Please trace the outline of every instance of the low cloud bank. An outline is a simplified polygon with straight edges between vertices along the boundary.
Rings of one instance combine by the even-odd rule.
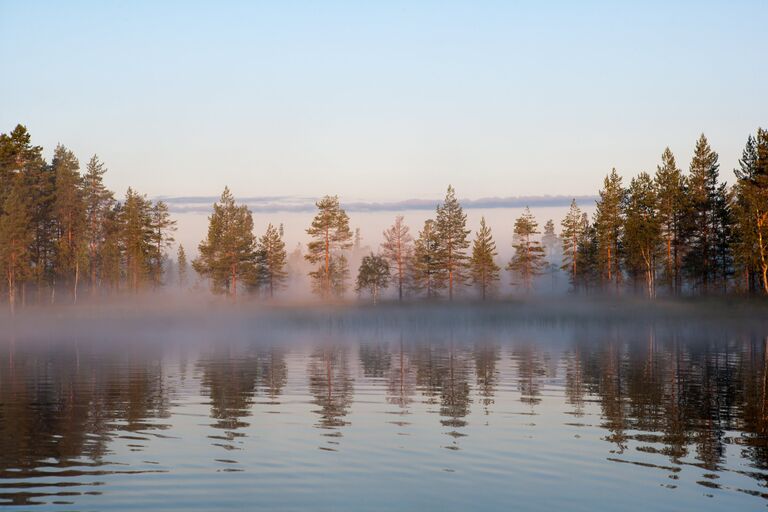
[[[494,197],[474,199],[462,199],[461,204],[466,209],[510,208],[531,207],[549,207],[568,206],[574,197],[579,204],[589,204],[597,199],[597,196],[585,195],[577,196],[545,195],[543,196]],[[314,212],[317,198],[288,196],[254,196],[237,198],[238,202],[245,204],[254,212]],[[342,201],[343,206],[347,212],[376,212],[416,210],[433,210],[441,201],[437,199],[408,199],[401,201],[379,202],[353,201]],[[177,213],[209,213],[214,202],[218,201],[219,196],[178,196],[176,197],[158,197],[168,204],[171,211]]]

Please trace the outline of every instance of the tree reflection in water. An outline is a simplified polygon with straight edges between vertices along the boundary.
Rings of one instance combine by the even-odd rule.
[[[719,336],[648,326],[630,331],[573,331],[568,341],[556,346],[529,338],[512,342],[499,336],[465,341],[410,341],[406,335],[359,344],[330,343],[294,353],[289,346],[221,347],[196,353],[186,348],[177,353],[155,346],[109,351],[63,343],[54,348],[4,344],[0,362],[0,504],[30,505],[57,501],[75,503],[82,497],[109,491],[110,475],[154,471],[174,471],[174,461],[185,456],[170,449],[155,451],[163,443],[190,434],[182,418],[209,416],[208,422],[192,421],[210,440],[208,457],[220,462],[222,448],[243,455],[236,461],[244,471],[264,471],[246,455],[251,439],[282,435],[281,426],[304,424],[323,429],[322,450],[341,450],[341,432],[363,431],[372,443],[392,429],[377,430],[377,425],[398,424],[400,434],[450,436],[446,448],[482,455],[482,445],[472,442],[480,431],[498,456],[509,448],[506,433],[548,428],[547,442],[568,451],[568,440],[585,436],[605,441],[588,445],[589,455],[605,464],[624,463],[659,469],[668,487],[693,485],[766,497],[762,490],[768,482],[768,339],[749,333]],[[350,424],[355,388],[351,367],[356,360],[365,382],[365,403],[391,404],[392,408],[360,407],[361,421]],[[538,415],[535,422],[522,424],[507,412]],[[312,405],[310,417],[297,415],[298,402],[305,405],[307,394]],[[393,466],[402,453],[394,450],[377,455]],[[723,484],[739,476],[753,484]],[[693,472],[698,476],[686,484],[680,476]],[[360,442],[360,436],[348,436],[344,444]],[[291,413],[264,417],[265,412]],[[392,414],[402,415],[401,421],[392,421]]]

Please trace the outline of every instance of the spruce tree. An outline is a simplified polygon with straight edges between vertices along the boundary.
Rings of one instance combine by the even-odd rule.
[[[588,295],[591,291],[599,288],[602,284],[600,266],[600,257],[597,229],[594,223],[590,223],[586,213],[583,212],[581,222],[581,236],[578,245],[577,255],[579,263],[577,270],[576,278],[580,288],[583,288]]]
[[[768,295],[768,130],[758,128],[756,145],[755,184],[755,220],[757,239],[757,251],[762,285],[764,292]]]
[[[29,258],[29,247],[34,235],[30,212],[30,201],[22,176],[17,174],[9,174],[5,179],[10,181],[10,186],[6,183],[7,188],[0,216],[0,266],[7,289],[10,310],[11,314],[15,314],[19,283],[30,273]]]
[[[553,220],[549,219],[545,224],[541,242],[546,252],[546,256],[551,259],[554,255],[559,241],[559,238],[555,231],[555,226]]]
[[[620,243],[622,234],[623,218],[623,204],[625,191],[622,186],[622,181],[614,168],[604,180],[604,185],[600,193],[600,198],[597,202],[595,217],[595,226],[597,234],[598,250],[598,261],[604,283],[609,286],[613,283],[617,294],[619,292],[622,276],[620,261],[621,249]]]
[[[187,287],[188,267],[188,262],[186,254],[183,245],[179,244],[177,252],[177,270],[178,284],[179,288],[183,289]]]
[[[257,250],[260,281],[268,293],[271,299],[276,291],[283,288],[287,279],[286,265],[287,255],[282,237],[278,229],[270,223],[264,235],[260,237]]]
[[[52,165],[55,175],[55,195],[54,210],[57,228],[56,265],[56,273],[62,282],[71,285],[72,300],[76,303],[81,265],[86,256],[85,233],[85,207],[82,191],[82,179],[79,172],[79,162],[73,153],[62,145],[58,145],[55,150]]]
[[[332,255],[330,266],[331,286],[330,291],[335,297],[340,298],[344,296],[347,290],[349,277],[350,277],[349,262],[345,254],[343,253]]]
[[[443,262],[444,252],[441,247],[441,239],[433,219],[427,219],[416,240],[414,250],[414,255],[411,272],[411,285],[415,292],[425,292],[428,299],[436,297],[439,290],[445,287],[447,279],[446,266]]]
[[[103,245],[100,252],[100,269],[99,282],[105,284],[110,293],[117,293],[120,289],[123,273],[123,205],[119,202],[115,202],[112,207],[108,210],[104,220],[104,238]]]
[[[481,217],[480,229],[476,234],[472,248],[472,254],[470,260],[470,270],[473,285],[479,288],[482,300],[486,300],[487,296],[494,291],[499,277],[500,267],[496,264],[494,259],[497,255],[496,246],[490,229],[487,225],[484,217]]]
[[[522,215],[515,221],[514,230],[514,240],[513,245],[515,253],[506,268],[513,274],[512,284],[522,286],[526,294],[530,293],[533,288],[533,281],[535,277],[541,274],[545,264],[545,252],[539,241],[535,239],[535,235],[539,234],[537,222],[527,206]]]
[[[571,284],[574,291],[578,289],[579,253],[578,248],[584,234],[585,228],[582,217],[584,215],[573,198],[569,210],[565,217],[561,223],[562,230],[561,235],[563,259],[562,269],[568,273]]]
[[[107,189],[103,182],[103,177],[106,172],[106,167],[94,154],[87,165],[85,174],[83,178],[84,224],[84,235],[88,258],[88,272],[92,296],[96,294],[99,284],[103,278],[104,263],[103,252],[106,240],[107,218],[114,205],[114,198],[112,192]]]
[[[693,280],[693,285],[699,289],[701,293],[708,293],[715,278],[716,272],[718,266],[716,245],[718,220],[716,210],[719,192],[718,183],[719,171],[718,154],[712,150],[703,133],[697,141],[693,158],[691,162],[688,183],[688,195],[691,206],[687,221],[687,234],[689,242],[690,250],[686,255],[685,263],[686,270]]]
[[[657,193],[658,209],[658,217],[660,233],[664,243],[663,254],[664,261],[662,279],[667,286],[671,295],[680,295],[682,286],[682,275],[681,271],[684,242],[684,221],[687,212],[686,191],[686,181],[681,171],[677,166],[674,156],[669,148],[665,148],[662,157],[662,164],[658,166],[655,176],[655,185]]]
[[[714,256],[713,279],[715,283],[719,285],[720,293],[725,294],[728,290],[728,285],[734,272],[734,255],[733,250],[735,242],[735,224],[734,209],[735,195],[733,190],[728,188],[726,183],[721,183],[717,188],[713,203],[714,227]]]
[[[648,173],[641,172],[638,176],[632,179],[626,195],[625,220],[622,243],[626,265],[632,275],[636,277],[642,274],[648,298],[652,299],[656,297],[656,273],[657,261],[661,240],[660,224],[657,212],[658,197],[654,181]]]
[[[13,185],[24,188],[23,194],[29,202],[29,212],[33,238],[30,247],[28,272],[22,285],[22,291],[27,281],[35,283],[38,295],[38,302],[42,302],[42,294],[45,289],[52,289],[55,269],[55,252],[57,239],[54,219],[53,206],[55,198],[55,174],[51,166],[47,165],[42,156],[42,147],[31,145],[31,136],[23,125],[18,125],[8,134],[0,134],[0,215],[2,214],[4,202]],[[15,176],[22,176],[23,183],[14,185]]]
[[[440,263],[444,266],[443,270],[446,275],[449,300],[453,300],[454,288],[464,282],[467,256],[466,251],[470,244],[468,237],[471,230],[466,229],[466,215],[456,197],[453,187],[449,185],[443,205],[438,206],[435,226],[437,231],[441,254]]]
[[[413,256],[413,240],[408,226],[404,224],[402,215],[396,216],[394,224],[383,232],[384,241],[381,245],[384,258],[388,261],[390,268],[394,274],[394,278],[397,284],[398,290],[398,299],[402,302],[404,291],[407,285],[408,270]]]
[[[371,253],[363,258],[358,273],[356,284],[356,289],[359,293],[366,289],[370,292],[374,305],[378,302],[380,291],[388,286],[390,278],[390,268],[387,259],[382,256]]]
[[[201,276],[210,279],[214,293],[224,293],[236,299],[238,286],[245,280],[256,273],[256,241],[253,232],[252,214],[246,205],[237,205],[233,196],[226,186],[219,200],[213,206],[213,212],[210,217],[207,237],[199,245],[199,256],[193,262],[193,268]]]
[[[309,274],[313,281],[313,289],[324,298],[345,288],[344,282],[346,278],[343,270],[346,264],[346,258],[342,253],[351,247],[352,234],[349,225],[349,219],[345,211],[341,207],[337,196],[325,196],[315,204],[318,210],[307,232],[313,239],[307,246],[308,250],[305,259],[318,267]]]
[[[171,218],[167,204],[162,201],[158,201],[151,206],[150,217],[150,238],[151,242],[148,260],[148,271],[149,277],[154,286],[158,287],[163,284],[163,276],[165,264],[167,257],[165,250],[171,246],[175,240],[173,234],[176,230],[176,221]]]
[[[150,270],[150,258],[153,249],[151,239],[152,234],[151,225],[151,204],[149,200],[129,187],[127,191],[125,200],[120,211],[120,244],[124,253],[126,278],[128,287],[134,293],[138,292]]]
[[[739,163],[739,169],[734,170],[737,180],[734,192],[733,215],[739,229],[734,234],[734,256],[745,277],[746,289],[752,293],[760,286],[764,293],[768,293],[768,132],[758,128],[757,137],[749,136]]]

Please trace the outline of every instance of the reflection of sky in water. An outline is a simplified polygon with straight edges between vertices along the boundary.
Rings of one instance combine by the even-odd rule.
[[[267,345],[136,349],[113,355],[87,347],[46,349],[4,346],[0,369],[0,502],[19,505],[41,503],[52,509],[215,509],[224,507],[339,510],[422,509],[529,509],[640,510],[651,509],[744,510],[760,507],[768,465],[765,348],[761,340],[744,335],[725,342],[643,332],[585,335],[574,329],[570,341],[549,343],[546,330],[537,341],[527,337],[502,341],[434,343],[371,337],[354,344],[298,344],[276,348]]]

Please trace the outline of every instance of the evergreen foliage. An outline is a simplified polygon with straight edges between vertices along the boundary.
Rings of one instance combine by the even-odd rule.
[[[443,204],[437,207],[435,226],[441,255],[439,259],[446,277],[449,301],[453,299],[455,287],[464,283],[466,277],[465,273],[467,256],[466,251],[470,244],[468,237],[471,230],[466,229],[466,223],[467,217],[455,195],[455,190],[449,185]]]
[[[441,240],[434,219],[427,219],[415,243],[414,255],[411,273],[412,277],[411,286],[416,293],[425,293],[428,300],[437,297],[439,290],[446,286],[447,278],[446,266],[443,261],[444,255],[441,245]]]
[[[345,282],[348,276],[348,265],[346,257],[343,252],[351,247],[352,234],[349,225],[349,219],[345,211],[341,207],[337,196],[325,196],[315,204],[318,210],[307,232],[313,240],[307,244],[308,251],[304,258],[313,265],[318,265],[316,269],[309,274],[313,281],[313,290],[325,299],[332,294],[342,296],[346,288]]]
[[[259,238],[257,251],[258,259],[258,265],[259,283],[265,290],[270,298],[274,297],[275,292],[285,287],[287,276],[286,267],[287,259],[287,255],[283,239],[279,229],[274,227],[270,222],[267,228],[265,234]]]
[[[213,212],[209,218],[208,236],[198,245],[199,255],[193,262],[193,267],[198,274],[209,279],[214,292],[236,297],[239,286],[243,285],[254,279],[257,269],[256,242],[253,232],[253,223],[251,211],[244,205],[237,205],[229,189],[225,187],[219,201],[213,205]]]
[[[614,283],[616,293],[619,292],[622,279],[622,272],[620,262],[622,233],[624,221],[623,207],[625,192],[622,186],[622,179],[613,168],[611,172],[604,180],[603,189],[599,192],[600,198],[597,202],[595,217],[595,226],[597,238],[598,256],[598,263],[603,283],[607,287]]]
[[[512,284],[521,286],[527,295],[532,291],[534,279],[542,273],[545,263],[545,252],[540,242],[533,237],[539,233],[538,224],[527,206],[522,215],[514,223],[514,241],[513,245],[515,252],[506,269],[511,272],[513,276]]]
[[[470,260],[470,268],[472,284],[479,288],[482,300],[486,299],[488,295],[494,292],[499,278],[500,267],[496,264],[494,259],[497,255],[496,247],[491,230],[487,225],[484,217],[481,217],[480,229],[476,234],[472,248],[472,254]]]

